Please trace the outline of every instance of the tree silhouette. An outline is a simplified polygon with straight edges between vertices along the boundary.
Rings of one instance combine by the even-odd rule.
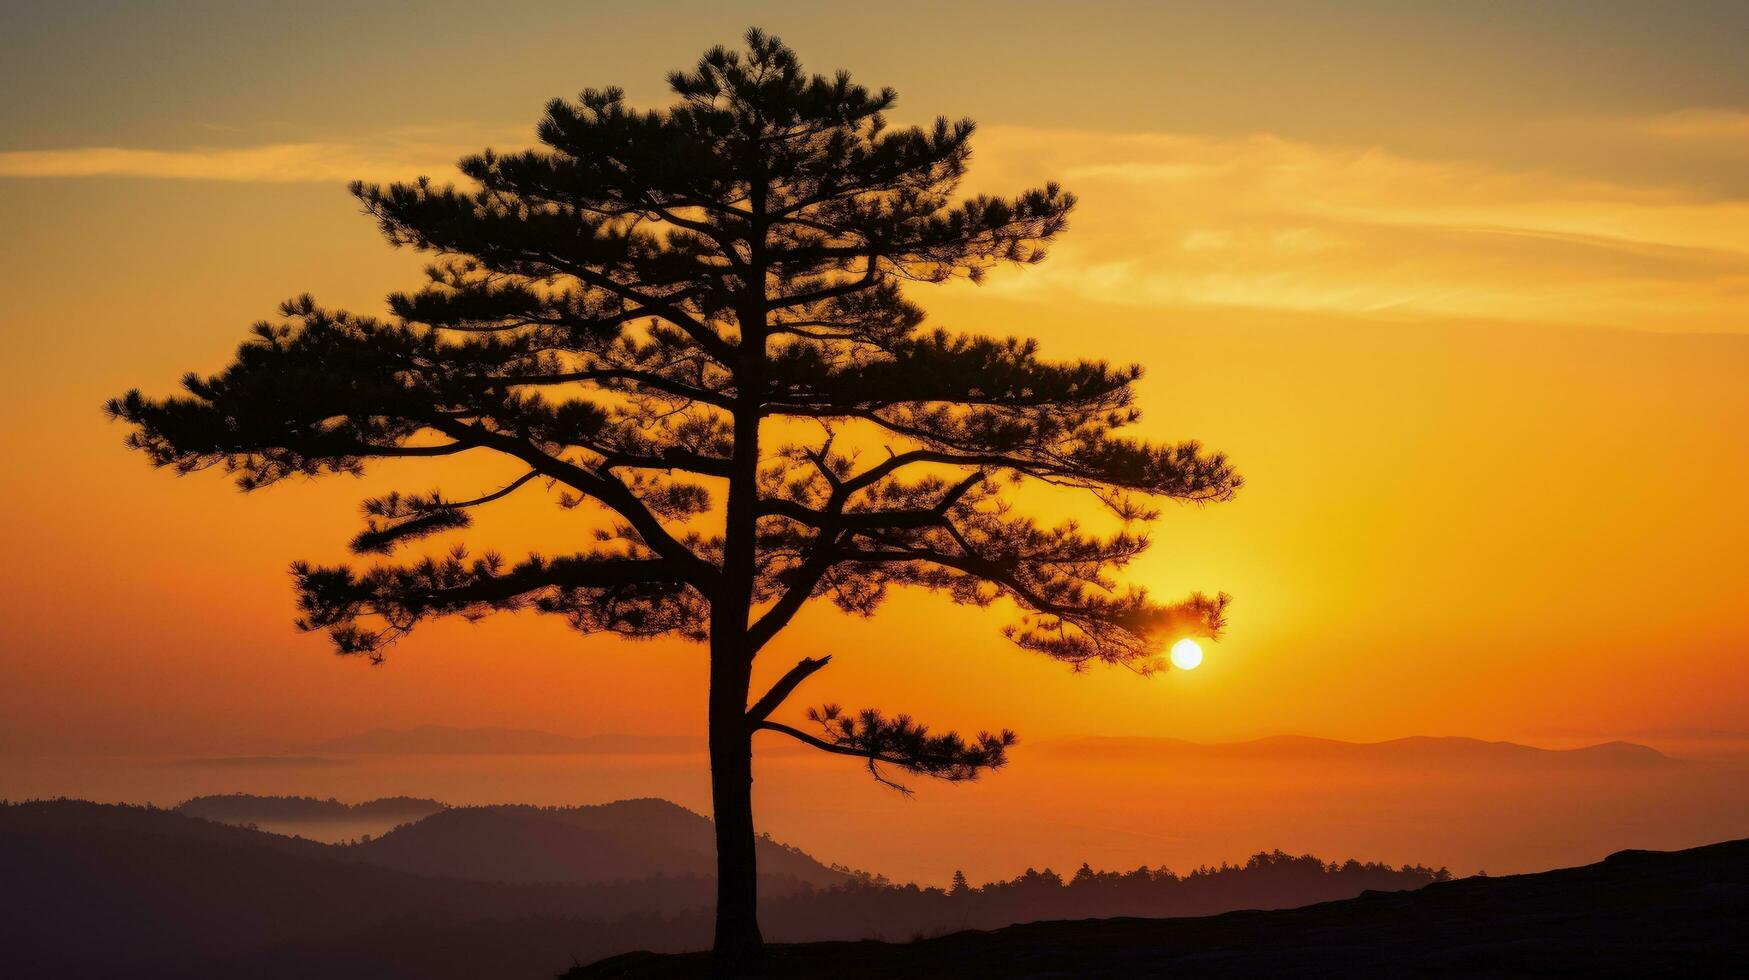
[[[716,949],[725,974],[759,970],[750,739],[760,729],[862,760],[883,781],[889,769],[959,781],[1004,764],[1012,733],[936,733],[906,716],[820,706],[805,729],[776,720],[778,707],[831,657],[805,657],[759,698],[750,697],[753,660],[812,598],[868,616],[894,586],[920,586],[974,606],[1009,600],[1019,617],[1005,632],[1018,645],[1078,668],[1097,662],[1153,671],[1164,641],[1219,632],[1226,596],[1161,603],[1111,577],[1147,545],[1133,524],[1152,517],[1151,500],[1223,501],[1241,482],[1224,458],[1189,442],[1159,446],[1115,434],[1138,418],[1131,395],[1140,367],[1039,360],[1034,343],[928,332],[900,284],[980,277],[995,264],[1038,262],[1075,202],[1054,184],[1009,198],[955,196],[970,153],[971,121],[889,130],[894,93],[804,73],[790,49],[755,29],[745,52],[711,49],[692,71],[669,75],[676,101],[664,111],[636,111],[614,87],[551,102],[537,130],[543,149],[463,159],[469,190],[417,182],[351,187],[391,242],[438,255],[424,289],[390,296],[388,321],[322,308],[306,297],[284,305],[282,321],[259,324],[223,373],[184,379],[187,395],[158,400],[131,391],[107,407],[132,427],[128,445],[181,474],[220,466],[248,491],[295,476],[362,472],[373,460],[489,451],[517,461],[526,472],[485,494],[399,493],[368,500],[355,552],[384,555],[424,537],[467,528],[473,511],[533,486],[601,514],[595,538],[572,551],[515,560],[457,548],[408,563],[359,568],[294,565],[303,629],[327,631],[340,652],[381,659],[385,646],[431,617],[529,608],[562,616],[578,630],[644,637],[674,634],[709,645],[709,740],[719,867]],[[1124,522],[1113,535],[1042,524],[1016,512],[1004,489],[1028,480],[1086,491]]]

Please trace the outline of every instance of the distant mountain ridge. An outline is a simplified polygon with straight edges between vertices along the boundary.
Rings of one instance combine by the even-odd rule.
[[[1031,749],[1060,754],[1090,753],[1114,757],[1153,756],[1201,756],[1262,761],[1315,759],[1445,766],[1488,763],[1525,767],[1654,767],[1681,764],[1678,760],[1644,744],[1620,740],[1567,749],[1550,749],[1518,743],[1459,736],[1410,736],[1371,743],[1300,735],[1282,735],[1232,742],[1199,742],[1169,737],[1088,735],[1033,742]],[[606,734],[571,736],[535,730],[492,727],[474,728],[427,725],[406,729],[380,729],[330,739],[300,747],[298,751],[343,755],[591,754],[686,754],[704,751],[703,739],[692,736]]]
[[[320,822],[388,821],[389,825],[420,820],[446,808],[446,804],[430,799],[401,796],[376,799],[352,805],[332,799],[289,796],[261,796],[249,794],[222,794],[191,798],[174,808],[179,812],[199,818],[232,825],[313,823]]]
[[[410,729],[380,729],[334,738],[300,747],[299,751],[321,754],[455,755],[478,754],[675,754],[703,751],[703,739],[687,736],[607,734],[570,736],[535,730],[494,727],[466,728],[424,724]]]
[[[1571,749],[1547,749],[1512,742],[1460,737],[1414,736],[1375,742],[1356,742],[1305,736],[1283,735],[1238,742],[1202,743],[1172,738],[1141,736],[1088,736],[1040,742],[1034,747],[1049,752],[1131,758],[1139,756],[1198,757],[1252,761],[1344,761],[1433,766],[1496,765],[1520,767],[1646,768],[1679,765],[1679,761],[1650,747],[1626,741],[1612,741]]]

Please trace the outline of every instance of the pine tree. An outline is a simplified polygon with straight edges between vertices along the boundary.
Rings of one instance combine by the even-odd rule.
[[[714,48],[690,71],[669,76],[676,101],[661,111],[634,110],[613,87],[548,104],[535,151],[473,155],[459,164],[471,186],[353,184],[352,190],[392,243],[434,255],[424,288],[390,296],[388,320],[323,308],[307,297],[285,304],[280,320],[261,323],[219,375],[185,378],[186,395],[156,399],[131,391],[107,407],[130,426],[129,445],[179,474],[219,466],[247,491],[299,476],[360,472],[376,460],[489,451],[518,462],[525,473],[484,493],[393,493],[366,501],[355,552],[383,556],[426,537],[465,530],[477,508],[540,487],[601,517],[595,540],[515,561],[458,547],[413,560],[364,567],[293,565],[303,629],[326,631],[339,651],[380,661],[387,646],[429,618],[528,608],[561,616],[580,632],[678,636],[709,645],[708,731],[719,867],[716,951],[724,974],[754,974],[759,968],[750,736],[764,730],[863,761],[880,780],[895,771],[959,781],[1004,764],[1014,734],[935,732],[906,715],[814,707],[808,729],[777,720],[778,707],[831,657],[804,657],[757,699],[749,688],[753,660],[811,599],[869,616],[894,586],[917,586],[975,606],[1009,602],[1018,614],[1006,633],[1019,646],[1079,668],[1098,662],[1155,670],[1164,641],[1219,632],[1226,596],[1161,603],[1111,577],[1147,545],[1136,524],[1153,516],[1152,500],[1224,501],[1241,483],[1225,459],[1192,443],[1150,444],[1117,433],[1139,418],[1131,398],[1140,367],[1040,360],[1034,343],[930,331],[900,285],[980,277],[996,264],[1039,262],[1075,202],[1055,184],[1010,197],[956,197],[974,133],[969,121],[889,129],[894,92],[804,73],[790,49],[755,29],[744,53]],[[1123,521],[1106,536],[1018,515],[1004,492],[1028,480],[1084,491]]]
[[[949,894],[957,896],[965,894],[970,891],[969,881],[963,871],[956,869],[953,875]]]

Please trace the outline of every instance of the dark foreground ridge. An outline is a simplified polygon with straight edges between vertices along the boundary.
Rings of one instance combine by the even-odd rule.
[[[1749,948],[1749,839],[1674,852],[1624,851],[1594,865],[1535,874],[1450,881],[1410,892],[1368,892],[1357,898],[1283,911],[1245,911],[1200,918],[1083,920],[1030,923],[988,932],[971,931],[905,944],[868,941],[772,945],[768,952],[773,978],[1136,978],[1151,977],[1238,978],[1392,976],[1451,977],[1682,977],[1742,975]],[[634,952],[570,971],[565,980],[688,980],[709,975],[706,954],[664,955]]]

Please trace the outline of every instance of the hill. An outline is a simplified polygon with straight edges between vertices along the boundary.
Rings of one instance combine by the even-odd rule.
[[[0,922],[0,973],[10,977],[182,976],[463,977],[472,973],[387,969],[373,927],[390,922],[425,924],[426,942],[435,941],[436,924],[472,922],[487,917],[545,919],[550,936],[577,936],[520,956],[503,949],[502,968],[527,976],[564,967],[571,949],[613,952],[601,926],[553,926],[554,921],[619,916],[622,910],[670,905],[674,895],[642,896],[632,889],[588,889],[571,886],[512,886],[409,874],[352,860],[348,849],[199,820],[173,811],[58,801],[0,806],[0,867],[5,869],[9,902]],[[691,883],[689,901],[709,900],[709,881]],[[282,969],[270,950],[299,950]]]
[[[1675,852],[1622,851],[1597,864],[1536,874],[1450,881],[1409,892],[1369,892],[1356,898],[1285,911],[1244,911],[1200,918],[1036,922],[988,932],[971,931],[905,944],[865,941],[772,946],[770,954],[774,978],[1005,978],[1241,978],[1390,976],[1449,977],[1674,977],[1739,975],[1749,958],[1749,932],[1740,927],[1749,915],[1749,839]],[[686,980],[708,976],[707,956],[637,953],[571,970],[565,980]]]
[[[365,838],[347,847],[346,858],[413,873],[487,881],[589,885],[666,876],[709,876],[714,874],[714,833],[710,819],[665,800],[649,798],[573,807],[510,805],[451,807],[433,800],[397,796],[349,805],[332,799],[232,794],[194,798],[176,807],[177,812],[217,822],[333,841],[323,830],[334,826],[363,829],[346,836]],[[799,883],[822,888],[847,882],[849,874],[828,867],[802,851],[767,838],[758,842],[760,868],[780,894]]]
[[[660,876],[708,876],[714,874],[714,830],[709,819],[663,799],[638,799],[600,805],[563,808],[514,805],[448,808],[357,846],[360,858],[374,864],[411,872],[504,882],[595,884]],[[848,875],[833,870],[799,850],[766,838],[757,843],[761,871],[787,892],[794,881],[818,888],[845,883]]]

